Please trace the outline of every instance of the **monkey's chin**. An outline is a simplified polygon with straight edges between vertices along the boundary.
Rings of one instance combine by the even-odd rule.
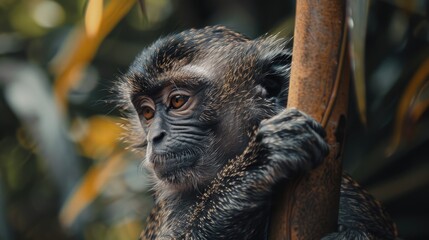
[[[172,153],[174,154],[153,154],[150,159],[153,165],[153,169],[158,179],[170,184],[181,184],[192,174],[195,164],[200,157],[195,154]]]

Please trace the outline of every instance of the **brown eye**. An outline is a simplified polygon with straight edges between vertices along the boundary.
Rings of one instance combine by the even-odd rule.
[[[172,97],[170,101],[170,107],[174,109],[177,109],[181,107],[188,101],[189,97],[189,96],[180,95],[176,95]]]
[[[154,116],[154,110],[152,108],[145,106],[147,107],[143,107],[142,110],[142,114],[145,119],[148,120],[152,119]]]

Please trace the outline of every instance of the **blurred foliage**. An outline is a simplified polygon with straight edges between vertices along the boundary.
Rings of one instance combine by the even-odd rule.
[[[294,21],[294,1],[269,0],[265,1],[220,0],[151,0],[139,1],[140,7],[132,0],[0,0],[0,235],[0,239],[135,239],[143,227],[145,218],[152,205],[146,177],[140,167],[141,156],[128,152],[119,140],[124,131],[117,124],[123,122],[114,103],[117,97],[111,91],[115,86],[116,76],[120,75],[141,49],[162,35],[192,27],[222,24],[253,37],[269,32],[287,38],[292,37]],[[378,198],[382,200],[397,223],[402,237],[409,239],[428,239],[429,191],[429,110],[429,22],[428,17],[429,3],[424,0],[390,0],[352,1],[348,10],[351,37],[349,46],[354,66],[355,92],[351,105],[344,168],[365,186]],[[366,119],[365,125],[358,119]]]

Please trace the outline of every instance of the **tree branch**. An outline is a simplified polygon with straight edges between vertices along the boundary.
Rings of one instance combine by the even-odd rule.
[[[346,52],[345,1],[339,0],[297,0],[292,68],[289,92],[288,107],[295,107],[305,112],[323,124],[327,132],[327,140],[330,145],[330,153],[322,165],[310,173],[285,184],[275,197],[273,215],[271,222],[270,239],[319,239],[331,232],[336,231],[338,214],[339,196],[339,190],[342,172],[341,167],[341,160],[344,131],[348,101],[349,73]]]

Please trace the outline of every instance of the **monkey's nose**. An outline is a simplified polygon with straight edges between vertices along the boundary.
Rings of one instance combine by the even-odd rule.
[[[152,144],[155,145],[160,144],[163,140],[165,138],[166,134],[165,130],[163,130],[153,135],[152,140]]]
[[[149,130],[147,137],[148,142],[153,144],[152,145],[155,147],[159,147],[164,142],[166,137],[167,137],[167,132],[163,122],[162,117],[157,114],[155,114],[155,116]]]

